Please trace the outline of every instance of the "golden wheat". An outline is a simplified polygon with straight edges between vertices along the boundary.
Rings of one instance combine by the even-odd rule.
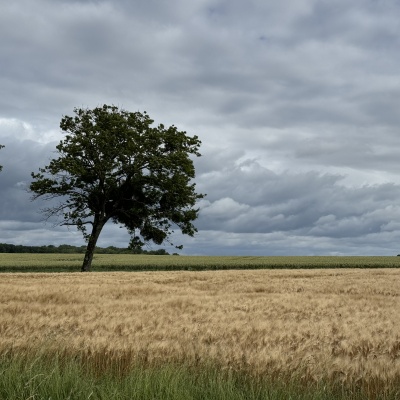
[[[25,350],[37,347],[56,348],[64,351],[86,353],[88,357],[125,358],[127,364],[139,359],[152,363],[185,362],[194,365],[201,362],[214,361],[225,368],[248,371],[257,376],[295,376],[313,381],[322,378],[353,382],[362,379],[389,382],[400,377],[400,290],[399,285],[400,271],[395,269],[356,270],[343,269],[339,270],[266,270],[248,271],[105,273],[81,274],[0,274],[0,351],[15,349]]]

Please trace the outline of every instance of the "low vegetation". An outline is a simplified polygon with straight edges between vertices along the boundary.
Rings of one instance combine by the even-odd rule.
[[[396,269],[342,269],[289,270],[140,272],[135,274],[122,272],[36,274],[3,273],[0,282],[0,375],[0,398],[68,398],[40,390],[51,387],[69,391],[71,398],[109,398],[113,390],[116,398],[135,398],[133,394],[151,388],[155,391],[141,398],[278,399],[376,399],[395,399],[400,397],[400,289],[398,285],[400,270]],[[11,387],[19,388],[23,396],[13,395]]]
[[[38,253],[43,254],[47,253],[58,254],[84,254],[86,250],[86,246],[75,246],[64,244],[57,246],[51,245],[35,246],[17,245],[4,243],[0,243],[0,253]],[[138,254],[161,255],[170,255],[165,249],[149,250],[144,250],[141,248],[119,248],[114,246],[110,246],[106,248],[96,247],[94,252],[97,254]]]
[[[306,257],[286,256],[282,257],[246,256],[191,256],[159,255],[155,256],[146,254],[95,254],[93,261],[93,271],[175,271],[184,270],[199,271],[203,270],[258,269],[308,269],[331,268],[400,268],[400,257],[379,257],[365,257],[361,256],[347,257],[312,256]],[[0,257],[0,272],[60,272],[79,271],[82,261],[82,254],[38,254],[18,253],[12,254],[2,253]]]

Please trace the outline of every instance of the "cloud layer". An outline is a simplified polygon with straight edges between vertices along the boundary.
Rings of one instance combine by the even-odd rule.
[[[285,0],[280,2],[204,0],[189,2],[183,0],[134,2],[124,0],[80,1],[21,0],[3,5],[0,17],[2,71],[0,82],[3,94],[0,99],[0,143],[7,146],[0,151],[0,164],[4,166],[0,176],[0,242],[31,244],[83,243],[77,232],[43,223],[38,211],[44,204],[30,202],[27,190],[31,173],[47,163],[62,136],[58,127],[62,115],[71,115],[74,107],[94,107],[105,103],[117,105],[129,110],[147,110],[157,123],[172,124],[203,140],[202,157],[196,161],[198,190],[208,195],[200,204],[199,232],[194,239],[178,236],[188,254],[397,254],[399,247],[400,210],[397,202],[400,192],[397,162],[400,93],[399,53],[400,31],[400,5],[393,0],[369,1],[364,0],[348,1]],[[123,229],[110,225],[102,235],[100,244],[126,246],[128,239]]]

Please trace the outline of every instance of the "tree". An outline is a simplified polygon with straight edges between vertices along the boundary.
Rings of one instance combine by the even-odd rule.
[[[4,145],[0,145],[0,149],[4,148]],[[0,171],[2,171],[2,167],[3,168],[0,164]]]
[[[195,193],[195,184],[191,182],[195,175],[195,170],[191,156],[200,156],[199,149],[201,143],[197,136],[189,137],[185,131],[180,131],[173,125],[168,128],[161,124],[155,127],[147,113],[129,112],[114,106],[106,105],[92,109],[74,108],[75,117],[65,116],[61,119],[60,127],[67,135],[56,147],[59,157],[50,161],[49,165],[39,169],[39,173],[32,173],[33,180],[29,188],[34,193],[33,200],[43,196],[45,200],[60,199],[59,203],[43,211],[47,217],[62,216],[61,225],[72,225],[82,232],[87,242],[87,246],[81,271],[90,271],[95,247],[103,227],[110,220],[127,228],[133,238],[132,242],[138,245],[141,237],[145,242],[152,241],[157,244],[168,241],[174,227],[178,227],[182,233],[192,237],[197,230],[192,222],[198,217],[198,210],[195,206],[197,200],[205,196]],[[91,226],[90,234],[85,228]]]

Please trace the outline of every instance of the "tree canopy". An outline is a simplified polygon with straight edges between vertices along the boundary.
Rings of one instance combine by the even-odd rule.
[[[189,137],[185,131],[180,131],[173,125],[167,128],[162,124],[153,127],[153,121],[146,112],[129,112],[114,106],[105,105],[92,109],[74,108],[74,117],[64,116],[61,120],[60,127],[66,134],[64,139],[56,146],[58,157],[51,160],[49,164],[32,175],[33,180],[30,186],[34,199],[42,197],[48,200],[60,199],[58,203],[44,210],[47,217],[62,216],[62,224],[76,226],[83,234],[88,243],[81,271],[90,271],[95,245],[104,225],[110,220],[126,227],[131,234],[133,246],[137,247],[140,243],[152,241],[158,245],[168,240],[175,226],[184,234],[192,236],[197,231],[192,222],[197,219],[199,210],[195,207],[197,200],[204,196],[195,192],[195,185],[192,181],[195,176],[195,170],[191,156],[200,156],[199,149],[201,143],[197,136]],[[91,231],[87,232],[87,226],[91,226]]]

